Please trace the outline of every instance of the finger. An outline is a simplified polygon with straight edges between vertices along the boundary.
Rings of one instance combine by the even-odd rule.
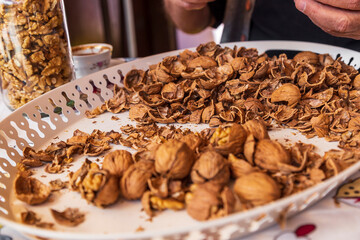
[[[360,0],[317,0],[318,2],[331,6],[344,9],[353,10],[360,10]]]
[[[296,7],[310,18],[313,22],[315,24],[325,31],[333,35],[338,36],[349,37],[359,39],[360,37],[360,27],[358,23],[360,22],[360,11],[354,11],[346,10],[328,6],[321,3],[317,1],[311,0],[295,0]]]

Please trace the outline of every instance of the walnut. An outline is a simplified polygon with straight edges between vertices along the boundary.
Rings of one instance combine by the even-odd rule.
[[[228,159],[229,165],[230,163],[230,168],[232,177],[236,179],[251,172],[257,170],[250,164],[246,160],[239,158],[232,154],[229,154]]]
[[[182,179],[188,175],[195,160],[195,155],[193,151],[188,147],[188,145],[183,142],[176,140],[169,140],[158,147],[155,153],[155,166],[156,172],[160,173],[161,175],[165,175],[169,178],[174,179]]]
[[[128,151],[124,150],[116,150],[114,151],[106,154],[104,158],[102,168],[108,171],[109,173],[118,177],[121,177],[125,171],[129,168],[129,166],[133,164],[134,160],[133,162],[132,156]]]
[[[279,170],[279,167],[284,164],[290,164],[291,160],[291,158],[290,154],[281,144],[276,141],[271,140],[267,139],[264,139],[259,141],[256,145],[256,147],[254,157],[254,163],[261,168],[271,171],[275,171]]]
[[[82,165],[75,173],[71,172],[69,175],[69,184],[70,188],[74,191],[80,191],[80,186],[83,180],[87,174],[90,169],[91,160],[90,162],[87,158],[84,163]]]
[[[249,134],[246,139],[244,146],[244,153],[243,151],[246,160],[252,165],[254,165],[254,157],[255,149],[257,142],[253,134]]]
[[[246,122],[242,125],[245,130],[246,130],[247,134],[251,134],[253,135],[255,139],[259,140],[264,139],[270,139],[265,123],[263,121],[255,119],[253,119]]]
[[[147,182],[155,172],[154,167],[154,162],[152,161],[143,160],[136,163],[130,166],[124,173],[121,179],[120,183],[121,189],[121,193],[124,198],[130,200],[140,199],[143,194],[147,189]]]
[[[243,150],[243,146],[245,142],[247,135],[246,131],[245,130],[241,125],[237,124],[233,124],[229,127],[224,127],[226,128],[221,127],[217,128],[210,140],[210,144],[211,142],[213,144],[216,151],[225,156],[226,156],[230,153],[237,154],[242,152]]]
[[[226,216],[234,211],[236,202],[235,197],[232,191],[226,186],[222,188],[220,185],[215,184],[211,182],[208,182],[203,184],[195,184],[191,186],[191,192],[186,194],[186,209],[188,214],[195,219],[201,221]]]
[[[97,164],[86,161],[78,171],[74,174],[70,174],[70,185],[72,189],[76,191],[80,191],[83,198],[99,207],[103,207],[107,206],[116,202],[119,196],[120,191],[119,186],[119,179],[105,170],[101,170]]]
[[[271,96],[271,102],[275,103],[280,102],[287,102],[288,106],[293,107],[299,102],[301,98],[301,94],[299,88],[295,85],[290,83],[286,83],[282,85],[273,92]]]
[[[201,154],[199,158],[195,163],[191,171],[191,178],[193,182],[198,184],[211,181],[216,184],[225,185],[229,182],[230,176],[229,166],[228,165],[225,158],[220,154],[214,151],[208,151]]]
[[[202,145],[204,141],[198,134],[194,133],[191,133],[187,134],[178,140],[180,140],[182,142],[186,143],[192,151],[195,151]]]
[[[248,204],[252,206],[257,206],[265,204],[275,200],[281,197],[281,192],[279,187],[275,180],[265,173],[255,171],[243,176],[239,178],[235,181],[234,190],[235,192],[243,203]]]
[[[15,181],[15,189],[16,197],[20,200],[29,204],[32,205],[40,204],[44,202],[49,198],[51,191],[49,187],[42,183],[38,180],[32,177],[25,177],[19,174],[16,178]]]

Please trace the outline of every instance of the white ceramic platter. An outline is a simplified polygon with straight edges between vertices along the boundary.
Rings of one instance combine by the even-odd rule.
[[[159,62],[166,56],[176,55],[180,51],[174,51],[148,57],[142,59],[112,67],[74,81],[56,89],[36,99],[17,110],[0,123],[0,223],[24,233],[44,237],[56,239],[194,239],[207,239],[211,236],[217,239],[227,239],[240,237],[276,223],[277,218],[286,211],[288,216],[293,215],[319,200],[359,169],[360,162],[355,164],[338,175],[302,192],[245,212],[236,213],[224,218],[203,222],[195,221],[184,212],[165,211],[149,221],[145,213],[141,211],[141,205],[139,201],[122,201],[106,209],[100,209],[87,204],[85,200],[80,198],[80,194],[66,190],[52,196],[51,201],[40,206],[30,207],[22,203],[14,197],[13,189],[13,182],[16,172],[15,163],[21,159],[21,150],[27,145],[41,150],[51,142],[64,140],[72,135],[74,130],[78,129],[90,133],[95,129],[120,131],[120,126],[128,124],[137,124],[128,120],[128,113],[117,114],[120,120],[111,120],[112,113],[106,113],[94,119],[85,118],[85,111],[100,105],[106,100],[112,97],[112,90],[106,87],[106,79],[110,82],[121,85],[121,71],[124,75],[133,68],[147,69],[149,65]],[[242,42],[225,44],[221,46],[233,47],[233,45],[257,48],[260,53],[270,50],[276,50],[313,51],[319,53],[328,53],[335,58],[340,54],[345,62],[359,69],[360,63],[360,53],[351,50],[320,44],[300,42],[278,41],[259,41],[257,42]],[[68,207],[76,207],[87,214],[85,222],[78,226],[73,228],[56,225],[53,231],[25,225],[19,222],[19,212],[26,208],[35,211],[45,222],[54,222],[50,214],[50,207],[61,211]],[[271,137],[277,139],[283,143],[287,143],[286,138],[294,142],[299,141],[315,144],[320,154],[330,149],[336,148],[337,143],[330,143],[318,138],[308,139],[295,131],[287,129],[270,131]],[[85,157],[80,157],[75,160],[73,167],[61,174],[45,175],[43,169],[36,170],[36,177],[44,183],[59,178],[66,180],[68,172],[78,169]],[[194,125],[188,124],[182,126],[196,131],[208,127],[205,125]],[[66,106],[66,96],[75,101],[75,109]],[[88,104],[79,98],[80,92],[88,94]],[[63,108],[63,114],[59,115],[53,112],[56,106]],[[101,95],[93,94],[93,84],[101,90]],[[144,231],[136,231],[140,227]],[[122,146],[112,146],[117,149]],[[49,117],[40,117],[45,114]]]

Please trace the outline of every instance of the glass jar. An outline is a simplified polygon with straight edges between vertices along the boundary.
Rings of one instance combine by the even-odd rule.
[[[5,102],[11,109],[16,109],[21,106],[39,96],[53,89],[70,81],[74,78],[74,72],[71,54],[69,38],[65,15],[64,4],[62,0],[0,0],[0,73],[2,94]]]

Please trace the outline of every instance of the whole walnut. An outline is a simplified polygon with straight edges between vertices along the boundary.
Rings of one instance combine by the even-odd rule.
[[[210,142],[214,147],[217,152],[225,156],[226,156],[231,153],[236,154],[241,153],[243,150],[243,146],[247,136],[247,132],[245,130],[241,125],[237,124],[232,124],[231,127],[224,127],[226,128],[221,127],[217,128],[210,140]]]
[[[235,181],[234,190],[235,192],[243,203],[248,204],[252,206],[257,206],[265,204],[280,198],[281,192],[279,187],[275,180],[265,173],[256,171],[258,172],[252,172],[239,178]]]
[[[169,140],[158,147],[155,153],[155,170],[162,175],[166,176],[171,179],[181,179],[187,176],[190,172],[192,166],[195,160],[195,153],[190,149],[186,143],[176,140]]]
[[[256,170],[250,163],[245,160],[241,158],[239,158],[232,154],[229,154],[228,161],[230,165],[230,168],[232,177],[236,179],[251,172]]]
[[[265,123],[261,120],[253,119],[246,122],[242,125],[243,127],[246,131],[248,135],[251,134],[253,135],[255,139],[259,140],[264,139],[270,139]]]
[[[215,218],[222,217],[234,212],[236,202],[234,194],[227,186],[223,187],[217,184],[210,182],[202,184],[194,184],[190,187],[191,191],[186,194],[186,209],[188,214],[193,218],[197,220],[202,221]]]
[[[145,191],[147,190],[147,182],[155,172],[154,169],[154,162],[152,161],[143,160],[135,163],[128,168],[124,173],[120,181],[120,185],[121,193],[124,198],[128,200],[133,200],[140,199]]]
[[[289,152],[279,143],[276,141],[271,140],[267,139],[262,139],[264,140],[261,140],[256,144],[254,158],[254,163],[261,168],[264,169],[271,171],[278,171],[280,166],[286,164],[286,165],[290,165],[291,161],[291,156]]]
[[[190,134],[187,134],[178,140],[185,143],[189,146],[191,150],[196,151],[196,149],[200,147],[204,141],[198,134],[192,133],[188,133]]]
[[[199,158],[195,163],[192,169],[191,174],[191,178],[194,183],[202,183],[210,181],[220,185],[224,185],[228,183],[230,178],[230,172],[229,167],[225,158],[220,154],[214,151],[208,151],[201,154]]]
[[[116,150],[106,154],[104,158],[102,168],[110,172],[110,174],[114,175],[120,178],[123,174],[129,167],[131,165],[134,163],[131,153],[125,150]]]
[[[96,206],[102,207],[110,205],[116,202],[119,196],[120,192],[119,182],[119,178],[113,175],[108,175],[107,179],[105,183],[102,187],[97,193],[95,198],[93,201]]]
[[[252,165],[254,165],[254,157],[255,149],[257,142],[253,134],[249,134],[246,139],[244,146],[244,150],[243,153],[245,157],[246,160]]]

